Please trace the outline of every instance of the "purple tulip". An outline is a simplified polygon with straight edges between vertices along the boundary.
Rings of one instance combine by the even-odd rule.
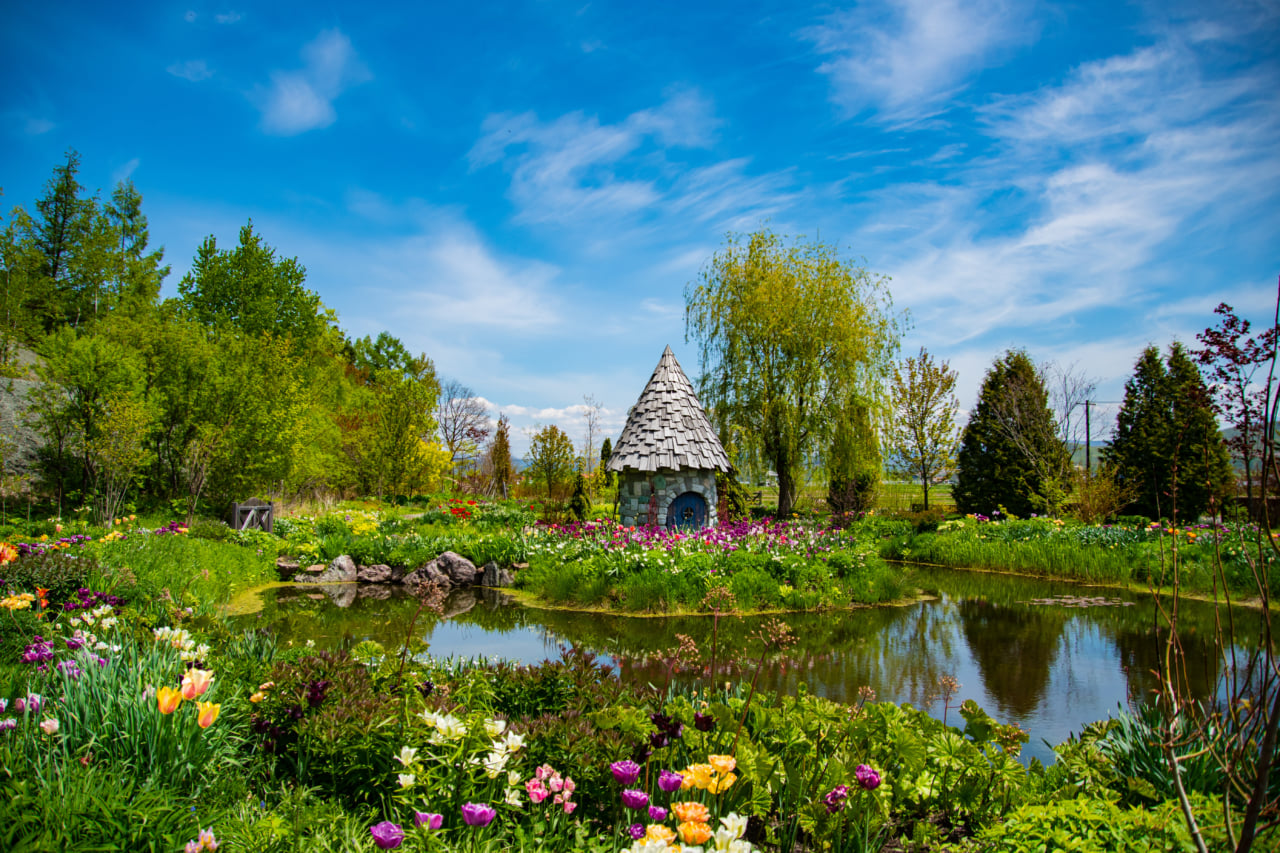
[[[641,809],[648,805],[649,801],[649,797],[644,791],[633,789],[624,789],[621,794],[621,800],[623,805],[628,809],[637,810]]]
[[[414,824],[418,827],[426,826],[433,831],[442,828],[443,814],[414,812]]]
[[[645,836],[646,832],[645,827],[639,823],[634,823],[628,828],[628,832],[633,839],[634,840],[639,840]]]
[[[383,849],[393,849],[400,846],[404,838],[404,832],[400,826],[389,821],[384,821],[371,827],[370,831],[378,848]]]
[[[879,774],[869,766],[860,764],[855,768],[855,776],[858,783],[864,790],[873,790],[879,786],[881,782]]]
[[[824,796],[823,800],[826,806],[828,812],[833,814],[843,809],[848,796],[848,787],[844,785],[838,785]]]
[[[709,714],[703,714],[699,712],[695,712],[694,717],[694,725],[697,730],[704,732],[709,732],[715,728],[715,720],[713,716]]]
[[[654,822],[661,822],[665,820],[667,816],[667,809],[652,804],[649,808],[649,813],[650,819]]]
[[[640,766],[633,761],[627,760],[623,760],[610,765],[611,772],[616,781],[621,785],[626,786],[634,784],[638,778],[641,770]]]
[[[661,790],[665,792],[670,793],[680,790],[683,783],[683,775],[677,772],[669,770],[664,770],[660,775],[658,781],[658,785]]]
[[[465,823],[470,826],[481,827],[486,827],[496,818],[496,810],[486,804],[466,803],[461,808],[462,816]]]

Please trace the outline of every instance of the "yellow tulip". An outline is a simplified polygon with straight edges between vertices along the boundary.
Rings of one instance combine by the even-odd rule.
[[[220,704],[215,704],[207,702],[200,702],[197,704],[198,712],[198,723],[201,728],[207,728],[215,722],[219,714],[220,708]]]
[[[266,697],[263,692],[259,691],[252,694],[250,698],[251,703],[256,704],[262,702]]]
[[[211,671],[194,668],[187,671],[183,678],[181,690],[183,697],[188,700],[193,700],[202,695],[208,690],[213,675]]]
[[[177,688],[165,686],[161,687],[157,690],[157,696],[158,710],[163,714],[168,715],[173,713],[180,705],[183,700],[182,692]]]

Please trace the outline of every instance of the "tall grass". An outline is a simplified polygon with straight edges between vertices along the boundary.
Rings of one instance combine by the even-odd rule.
[[[136,587],[138,597],[145,599],[162,596],[165,589],[175,598],[184,591],[203,603],[222,604],[228,601],[236,591],[276,580],[274,564],[275,554],[264,549],[189,537],[181,534],[167,535],[135,534],[120,540],[95,544],[93,548],[104,569],[103,584],[109,587]]]

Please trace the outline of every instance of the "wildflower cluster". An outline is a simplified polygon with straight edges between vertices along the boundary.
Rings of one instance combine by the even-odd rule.
[[[219,848],[219,843],[211,829],[202,829],[199,833],[197,839],[187,843],[184,848],[184,853],[202,853],[202,851],[215,851]]]

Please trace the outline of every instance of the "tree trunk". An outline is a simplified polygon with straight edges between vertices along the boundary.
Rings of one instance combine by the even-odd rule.
[[[791,515],[796,501],[796,485],[793,478],[790,465],[785,463],[785,459],[777,459],[776,464],[776,469],[779,493],[777,517],[783,520]]]

